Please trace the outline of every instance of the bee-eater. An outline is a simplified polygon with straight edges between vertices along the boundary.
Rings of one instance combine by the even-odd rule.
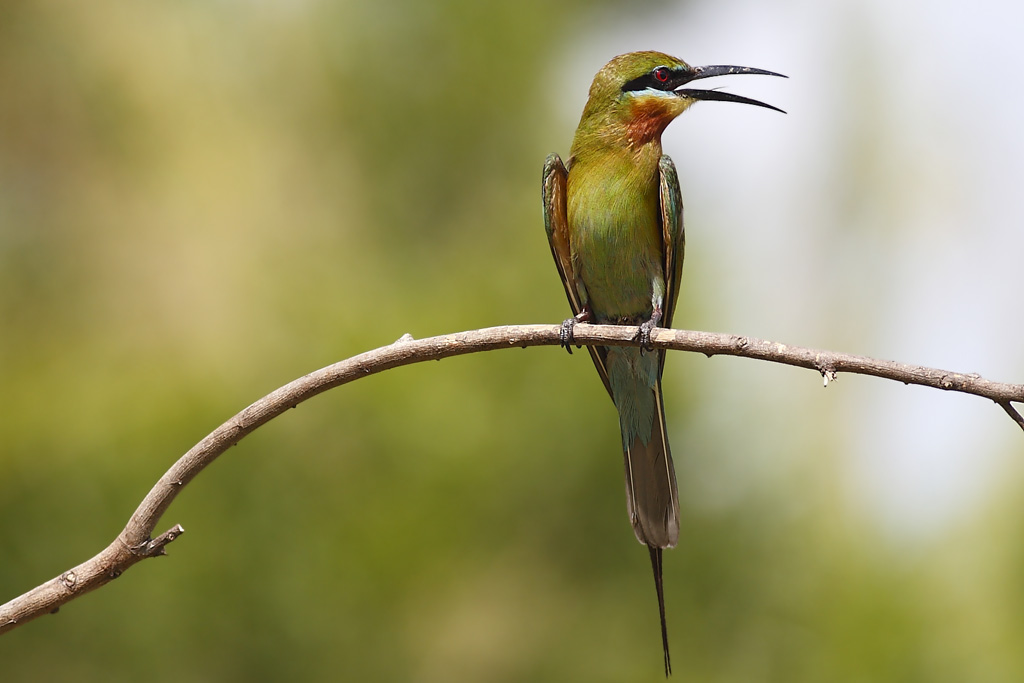
[[[557,153],[547,157],[542,175],[546,234],[574,316],[562,325],[562,343],[571,352],[573,324],[586,321],[605,324],[638,325],[637,347],[587,347],[618,412],[624,456],[627,509],[636,538],[648,547],[657,591],[666,677],[671,671],[662,582],[662,549],[676,546],[679,534],[679,510],[676,480],[666,432],[661,382],[665,351],[650,351],[651,331],[660,324],[670,327],[676,302],[684,251],[683,209],[676,171],[672,160],[662,153],[661,136],[667,125],[697,100],[737,102],[780,110],[765,103],[715,90],[682,89],[689,81],[727,74],[782,75],[750,67],[720,66],[693,67],[669,55],[650,51],[617,55],[596,74],[572,144],[567,171]]]

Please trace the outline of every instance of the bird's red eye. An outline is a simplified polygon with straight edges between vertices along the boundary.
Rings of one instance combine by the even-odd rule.
[[[669,69],[665,67],[658,67],[652,72],[656,80],[663,83],[667,81],[669,77],[670,73]]]

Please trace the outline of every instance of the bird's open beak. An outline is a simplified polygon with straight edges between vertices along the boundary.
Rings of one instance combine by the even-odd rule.
[[[738,74],[767,75],[786,78],[784,75],[766,70],[756,68],[724,65],[716,65],[712,66],[704,66],[692,67],[686,79],[680,85],[696,80],[716,76]],[[729,93],[716,90],[708,90],[681,88],[673,91],[680,96],[700,100],[709,100],[741,103],[763,107],[784,113],[786,112],[774,106],[760,101]]]

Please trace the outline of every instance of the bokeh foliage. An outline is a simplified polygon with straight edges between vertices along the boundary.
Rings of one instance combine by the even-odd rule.
[[[417,337],[501,323],[558,321],[567,311],[541,230],[538,172],[547,152],[567,149],[571,131],[555,127],[549,81],[579,20],[605,8],[585,2],[126,2],[61,3],[38,1],[0,5],[0,599],[7,599],[77,563],[110,542],[147,489],[178,455],[246,403],[304,372],[411,333]],[[536,349],[486,354],[397,370],[329,393],[259,430],[188,487],[164,519],[188,530],[164,559],[145,563],[102,590],[0,639],[2,680],[437,680],[654,680],[660,677],[660,649],[650,569],[625,520],[616,420],[585,355]],[[843,416],[823,411],[807,427],[805,456],[720,505],[700,496],[724,472],[705,418],[733,431],[728,412],[699,404],[715,368],[674,356],[666,381],[684,496],[682,547],[666,556],[666,590],[677,675],[699,681],[1019,681],[1023,556],[1006,542],[1019,537],[1020,504],[1006,501],[944,542],[908,555],[844,507],[827,435]],[[770,469],[772,426],[747,415],[747,467]],[[678,319],[714,303],[690,301],[685,289]]]

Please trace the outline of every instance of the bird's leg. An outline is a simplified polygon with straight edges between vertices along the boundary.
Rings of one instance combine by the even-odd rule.
[[[592,315],[589,307],[585,306],[578,314],[563,321],[559,335],[560,341],[560,345],[567,350],[570,355],[573,353],[571,347],[574,341],[574,335],[573,330],[576,324],[584,322],[588,322],[592,320]]]
[[[651,340],[651,334],[653,329],[658,326],[662,316],[662,311],[659,305],[653,308],[651,318],[640,324],[637,333],[634,337],[634,341],[639,343],[641,354],[645,352],[654,350]]]

